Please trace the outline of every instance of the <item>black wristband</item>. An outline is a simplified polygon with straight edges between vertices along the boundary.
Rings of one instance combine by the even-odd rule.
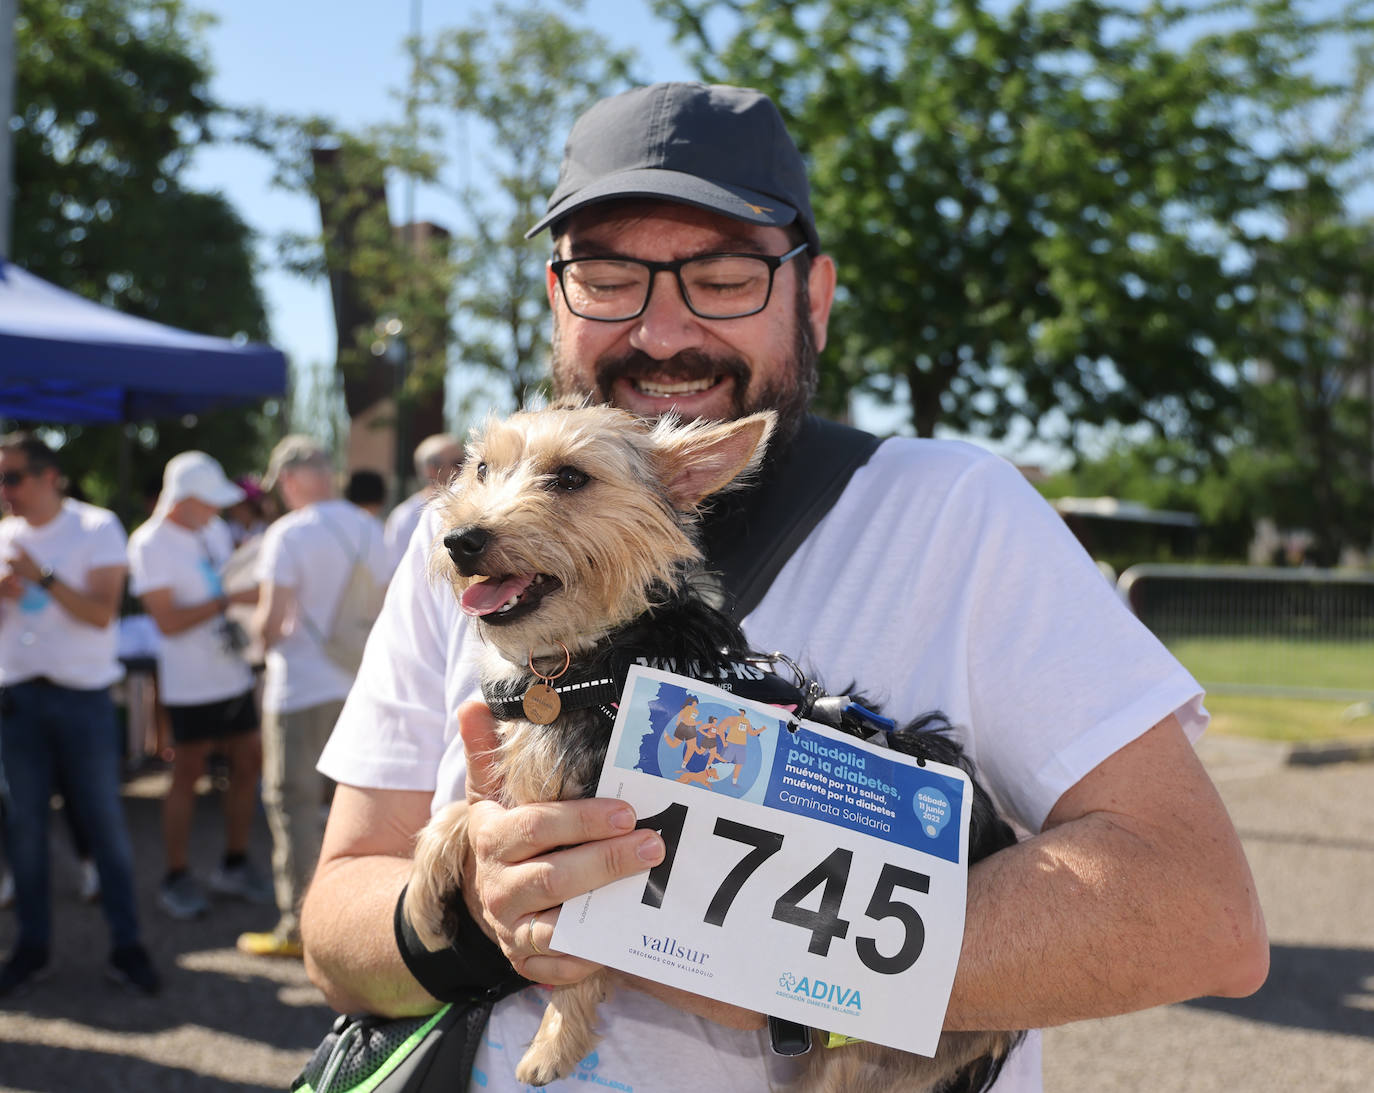
[[[436,999],[446,1002],[498,1000],[532,983],[516,972],[500,948],[471,917],[461,893],[456,893],[447,908],[446,925],[452,924],[451,941],[447,949],[429,951],[419,939],[403,908],[407,889],[403,887],[396,904],[393,921],[396,944],[403,961],[414,978]]]

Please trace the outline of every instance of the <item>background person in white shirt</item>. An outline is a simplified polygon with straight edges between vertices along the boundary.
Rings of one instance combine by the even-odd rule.
[[[271,888],[246,857],[262,764],[262,749],[252,671],[244,655],[247,634],[225,614],[231,604],[247,605],[257,602],[256,586],[227,593],[221,575],[235,545],[219,511],[243,499],[244,491],[229,480],[218,462],[204,452],[188,451],[173,457],[165,466],[162,490],[151,518],[131,534],[129,548],[131,587],[162,635],[157,654],[159,696],[169,715],[173,745],[172,780],[163,803],[165,874],[157,894],[160,907],[175,918],[188,919],[205,915],[211,906],[189,866],[189,843],[198,783],[211,751],[224,753],[230,773],[224,801],[225,847],[223,861],[208,877],[214,892],[268,905],[273,901]]]
[[[331,786],[314,768],[352,683],[352,676],[330,660],[323,646],[350,572],[358,558],[364,560],[377,582],[384,584],[391,574],[380,526],[367,512],[337,496],[334,467],[327,451],[309,436],[294,435],[284,438],[272,452],[262,487],[277,490],[290,512],[272,524],[264,534],[258,560],[260,596],[254,624],[267,651],[263,707],[263,799],[273,837],[273,873],[279,921],[270,932],[243,934],[238,948],[257,955],[300,956],[298,905],[314,868],[322,837],[321,805]]]
[[[61,496],[58,459],[42,440],[26,433],[0,437],[0,495],[7,515],[0,523],[0,754],[5,772],[5,840],[15,880],[18,937],[0,973],[0,997],[17,991],[41,976],[48,964],[52,935],[49,831],[54,772],[60,769],[76,822],[89,842],[99,875],[101,904],[113,941],[106,974],[150,995],[160,989],[160,979],[141,941],[133,879],[133,856],[119,793],[121,746],[110,686],[121,677],[115,624],[126,575],[126,535],[112,512]]]
[[[417,478],[425,484],[420,489],[397,505],[388,516],[385,525],[386,545],[393,569],[398,565],[415,530],[418,526],[425,506],[435,495],[461,468],[464,451],[462,440],[450,434],[434,434],[422,440],[415,450],[413,459]]]

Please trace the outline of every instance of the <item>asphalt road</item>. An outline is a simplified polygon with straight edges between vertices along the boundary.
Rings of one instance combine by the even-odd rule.
[[[1213,1091],[1364,1093],[1374,1087],[1374,762],[1288,767],[1273,748],[1243,742],[1207,744],[1204,753],[1244,839],[1263,899],[1273,947],[1271,979],[1255,997],[1240,1001],[1212,999],[1053,1030],[1046,1033],[1046,1089],[1052,1093],[1206,1093]],[[163,994],[155,1000],[129,995],[100,978],[108,941],[99,912],[76,900],[63,835],[55,835],[58,934],[52,977],[21,997],[0,1003],[0,1092],[65,1093],[72,1090],[196,1093],[285,1090],[333,1018],[297,962],[243,957],[232,946],[239,931],[270,926],[270,911],[220,902],[211,917],[198,923],[172,922],[156,910],[153,897],[160,864],[155,780],[131,783],[128,810],[137,850],[141,900],[150,949],[168,979]],[[218,799],[211,793],[200,799],[193,842],[196,861],[208,871],[219,850]],[[13,941],[13,917],[0,911],[0,949]],[[260,820],[254,839],[259,860],[265,863],[269,838]]]

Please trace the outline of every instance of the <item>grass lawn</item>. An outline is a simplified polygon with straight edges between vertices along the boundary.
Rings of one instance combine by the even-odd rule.
[[[1288,742],[1304,742],[1374,736],[1374,714],[1369,714],[1346,721],[1342,715],[1354,705],[1347,701],[1320,701],[1264,696],[1209,693],[1204,703],[1213,716],[1209,732]]]
[[[1274,639],[1189,638],[1165,641],[1170,649],[1197,679],[1209,687],[1224,684],[1269,687],[1286,687],[1361,691],[1374,696],[1374,641],[1301,641]]]
[[[1342,716],[1356,706],[1355,691],[1374,698],[1374,642],[1301,641],[1257,638],[1190,638],[1165,641],[1173,653],[1208,690],[1206,705],[1213,715],[1212,732],[1291,742],[1374,736],[1374,714],[1347,720]],[[1324,689],[1353,692],[1349,697],[1301,697],[1296,695],[1231,693],[1226,686],[1265,688]]]

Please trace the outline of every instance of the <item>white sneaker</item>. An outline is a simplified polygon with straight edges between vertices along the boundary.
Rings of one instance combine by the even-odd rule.
[[[82,860],[80,864],[80,874],[77,891],[79,898],[86,903],[94,903],[99,900],[101,892],[100,880],[98,872],[92,860]]]

